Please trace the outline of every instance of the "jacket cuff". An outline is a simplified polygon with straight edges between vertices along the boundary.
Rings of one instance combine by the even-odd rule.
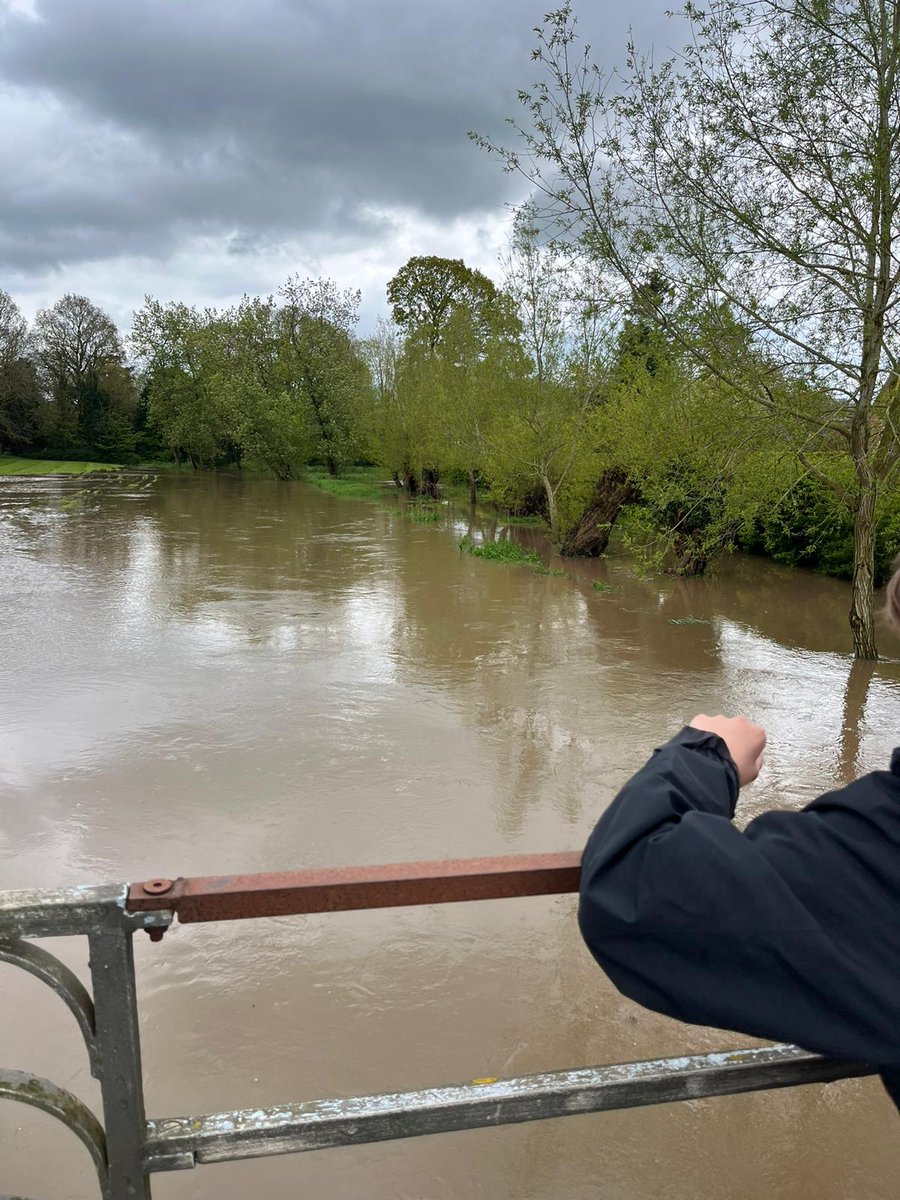
[[[727,767],[732,785],[732,794],[731,807],[733,815],[740,787],[740,781],[738,769],[723,738],[712,732],[697,729],[691,726],[684,726],[666,745],[679,745],[698,750],[720,760]]]

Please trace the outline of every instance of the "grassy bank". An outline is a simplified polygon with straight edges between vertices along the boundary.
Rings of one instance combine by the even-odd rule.
[[[0,475],[42,476],[47,475],[81,475],[96,471],[120,470],[120,464],[20,458],[9,455],[0,455]]]
[[[358,467],[345,468],[340,476],[332,478],[324,468],[316,467],[307,467],[301,477],[304,481],[328,493],[345,498],[377,500],[386,494],[391,494],[391,488],[384,486],[387,473],[383,467],[374,466]]]

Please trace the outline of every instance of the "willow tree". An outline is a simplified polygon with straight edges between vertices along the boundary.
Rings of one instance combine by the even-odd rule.
[[[226,365],[224,324],[221,314],[210,308],[202,310],[175,301],[165,304],[148,296],[143,307],[135,312],[130,342],[132,350],[142,364],[149,420],[178,463],[185,457],[195,469],[216,466],[239,457],[238,423],[233,393],[220,385],[233,363]]]
[[[281,356],[285,383],[295,391],[297,402],[306,406],[317,435],[316,451],[332,477],[356,459],[361,447],[360,413],[367,398],[371,383],[367,367],[355,337],[361,293],[353,289],[340,290],[330,279],[292,276],[278,292],[281,302],[279,313],[282,337]]]
[[[544,69],[543,79],[519,95],[527,113],[514,149],[475,139],[502,155],[506,168],[524,173],[545,200],[544,211],[553,226],[603,266],[627,298],[636,298],[699,363],[760,411],[761,434],[788,444],[804,470],[835,490],[854,523],[854,558],[850,623],[857,658],[876,658],[873,588],[876,502],[900,461],[900,391],[897,387],[900,169],[900,0],[714,0],[702,10],[690,4],[685,12],[693,35],[683,53],[657,67],[630,46],[624,71],[610,77],[594,65],[589,46],[579,46],[570,5],[551,12],[538,29],[534,57]],[[734,356],[717,350],[708,319],[692,323],[690,315],[730,311],[750,332],[754,353]],[[675,300],[664,309],[642,290],[641,279],[663,275]],[[820,397],[817,404],[796,405],[796,395]]]
[[[451,469],[466,473],[472,503],[477,495],[488,432],[509,396],[508,382],[522,372],[522,357],[518,342],[520,327],[512,300],[481,272],[456,259],[414,255],[388,283],[387,292],[392,318],[403,339],[396,372],[397,411],[403,413],[404,439],[408,449],[402,461],[387,462],[408,491],[437,496],[440,470]]]

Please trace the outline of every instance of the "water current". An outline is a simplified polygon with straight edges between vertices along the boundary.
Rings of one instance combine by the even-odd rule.
[[[696,712],[745,711],[766,725],[771,743],[764,775],[740,800],[741,821],[770,806],[797,807],[855,773],[885,766],[900,723],[900,664],[887,657],[872,672],[850,671],[847,584],[745,558],[728,559],[706,580],[643,577],[625,558],[563,564],[567,577],[541,575],[460,554],[459,535],[496,536],[495,521],[456,515],[431,528],[412,522],[397,504],[342,500],[302,485],[215,475],[0,480],[0,888],[579,849],[600,811],[646,756]],[[158,946],[139,935],[136,950],[148,1115],[158,1117],[385,1091],[749,1044],[733,1034],[683,1027],[621,999],[592,963],[578,936],[569,896],[173,928]],[[153,1177],[159,1200],[326,1197],[330,1200],[880,1200],[895,1196],[900,1170],[900,1125],[874,1079],[215,1166]],[[57,999],[35,980],[0,965],[0,1063],[46,1076],[100,1107],[75,1026]],[[85,1200],[97,1190],[85,1150],[50,1118],[9,1104],[0,1107],[0,1193]],[[74,939],[53,947],[86,979],[85,949]],[[559,566],[531,529],[514,531]]]

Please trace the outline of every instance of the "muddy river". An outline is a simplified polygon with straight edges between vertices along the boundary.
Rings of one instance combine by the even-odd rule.
[[[767,726],[771,745],[763,778],[741,798],[741,820],[769,806],[798,806],[854,773],[885,765],[900,722],[900,664],[887,658],[872,672],[850,670],[847,584],[738,557],[701,582],[642,576],[623,559],[566,564],[566,578],[480,561],[457,550],[465,518],[425,528],[396,506],[338,499],[302,484],[174,475],[0,481],[0,888],[577,849],[623,780],[695,711],[746,711]],[[136,949],[148,1115],[156,1117],[384,1091],[748,1044],[736,1036],[677,1025],[622,1000],[593,965],[577,934],[572,896],[174,928],[158,946],[139,934]],[[875,1080],[859,1081],[215,1166],[154,1177],[154,1198],[169,1199],[458,1200],[859,1200],[895,1197],[900,1170],[900,1123]],[[0,965],[0,1064],[39,1073],[99,1104],[76,1027],[57,999],[36,981]],[[97,1194],[87,1153],[48,1117],[7,1104],[0,1107],[0,1192],[56,1200],[84,1200]],[[85,976],[83,946],[71,940],[54,947]],[[473,523],[474,536],[495,535],[487,517]]]

